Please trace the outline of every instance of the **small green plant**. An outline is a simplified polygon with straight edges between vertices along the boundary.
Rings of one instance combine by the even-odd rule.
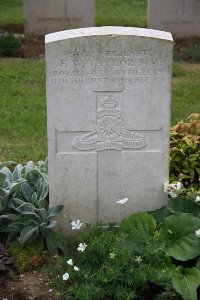
[[[53,253],[59,248],[65,251],[60,242],[55,240],[52,230],[57,224],[57,220],[51,220],[58,215],[62,210],[64,206],[60,205],[49,208],[49,205],[47,200],[48,194],[48,178],[47,173],[48,169],[47,164],[47,158],[44,162],[40,161],[37,166],[30,160],[25,166],[19,164],[13,167],[13,172],[6,166],[13,166],[15,162],[8,162],[0,164],[0,232],[8,233],[7,241],[7,245],[10,245],[14,240],[18,239],[20,244],[24,245],[37,236],[41,237],[49,251]]]
[[[11,56],[15,56],[19,51],[21,47],[21,43],[20,42],[14,35],[7,32],[2,32],[4,33],[0,33],[0,57],[4,57],[6,56],[10,57]]]
[[[194,113],[188,117],[187,122],[180,121],[178,124],[171,128],[170,141],[170,181],[181,181],[186,188],[191,187],[199,189],[200,183],[199,179],[200,175],[200,113]]]

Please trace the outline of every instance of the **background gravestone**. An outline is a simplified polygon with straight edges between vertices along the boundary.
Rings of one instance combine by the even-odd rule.
[[[189,37],[200,36],[200,0],[148,0],[148,28],[157,29],[171,32],[174,37],[178,38]]]
[[[85,27],[95,26],[95,0],[24,0],[25,33],[33,35],[42,35],[53,32],[67,29]]]
[[[166,202],[167,198],[163,191],[163,183],[168,180],[170,113],[172,54],[173,45],[170,33],[155,31],[146,29],[115,27],[92,28],[72,30],[46,35],[47,101],[48,127],[48,144],[50,199],[50,205],[65,204],[65,214],[72,219],[79,219],[86,224],[100,220],[107,222],[118,222],[128,214],[139,211],[154,209],[160,207]],[[129,199],[126,206],[126,211],[115,202],[125,196]]]

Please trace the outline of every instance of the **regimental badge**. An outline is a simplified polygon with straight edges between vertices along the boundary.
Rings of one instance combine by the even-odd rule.
[[[127,131],[125,122],[122,118],[122,109],[118,107],[118,100],[111,95],[109,95],[100,100],[100,107],[97,111],[97,118],[96,131],[83,135],[79,137],[76,137],[72,145],[76,150],[83,151],[93,151],[112,150],[135,149],[139,149],[145,147],[146,145],[144,136],[138,134],[134,132]]]

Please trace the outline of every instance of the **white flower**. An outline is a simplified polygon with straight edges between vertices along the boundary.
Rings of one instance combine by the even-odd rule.
[[[172,198],[176,198],[177,196],[177,194],[172,192],[169,193],[169,194]]]
[[[111,259],[114,259],[116,255],[116,253],[112,252],[113,253],[109,253]]]
[[[82,222],[78,219],[77,221],[73,221],[71,222],[72,230],[77,229],[79,230],[83,224],[84,223],[80,223]]]
[[[67,264],[68,264],[72,266],[73,264],[73,263],[72,259],[68,259],[70,260],[67,260]]]
[[[196,236],[199,238],[200,238],[200,229],[199,229],[195,231]]]
[[[200,202],[200,196],[197,196],[195,200],[196,202]]]
[[[84,243],[80,243],[77,249],[77,250],[82,252],[86,249],[87,245]]]
[[[168,181],[164,183],[164,192],[169,195],[173,198],[177,197],[178,196],[176,192],[179,192],[181,190],[182,186],[181,182],[178,182],[174,184],[172,182],[170,185]]]
[[[168,181],[164,183],[164,192],[167,193],[168,193],[169,183],[169,181]]]
[[[79,271],[79,268],[76,266],[74,266],[74,270],[77,271]]]
[[[63,273],[63,277],[62,275],[64,281],[67,281],[69,279],[69,275],[70,274],[66,273],[64,275]]]
[[[122,205],[126,204],[126,203],[128,200],[128,198],[123,198],[125,199],[120,199],[117,201],[115,202],[118,204],[122,204]]]
[[[49,289],[49,293],[51,293],[53,290],[54,289]]]
[[[178,191],[180,191],[182,187],[182,186],[181,182],[177,182],[176,189]]]

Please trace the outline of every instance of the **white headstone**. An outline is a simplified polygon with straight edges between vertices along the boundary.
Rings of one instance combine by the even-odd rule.
[[[95,0],[24,0],[25,33],[33,35],[42,35],[53,32],[63,30],[75,28],[88,27],[95,26]]]
[[[138,211],[151,210],[159,207],[166,203],[167,198],[163,191],[163,184],[168,180],[169,152],[170,109],[171,87],[172,53],[173,44],[171,34],[147,29],[115,27],[100,27],[65,31],[47,35],[46,40],[47,95],[49,170],[50,196],[50,204],[65,204],[65,214],[73,220],[78,219],[85,223],[95,222],[99,220],[106,222],[120,222],[125,216]],[[124,210],[116,201],[125,197],[129,199]]]
[[[171,32],[174,37],[179,38],[189,37],[200,36],[200,0],[148,0],[148,28],[157,29]]]

